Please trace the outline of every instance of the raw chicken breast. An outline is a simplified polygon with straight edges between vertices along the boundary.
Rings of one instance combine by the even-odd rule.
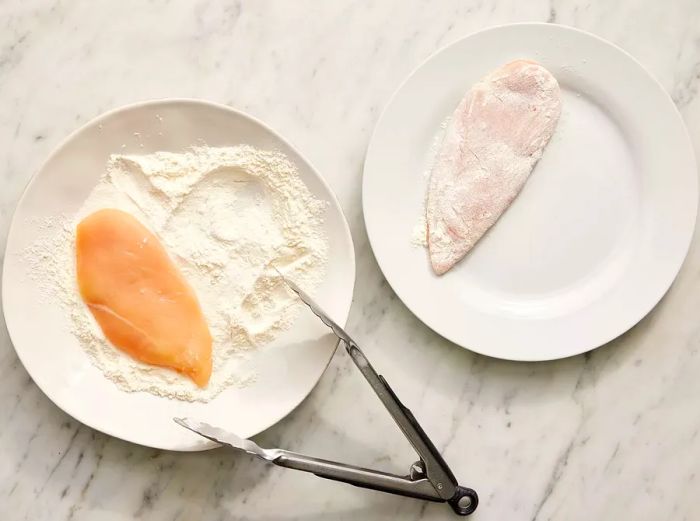
[[[453,114],[430,175],[426,209],[429,254],[433,269],[437,275],[444,274],[466,255],[475,244],[498,219],[519,193],[553,133],[560,114],[560,93],[557,81],[545,68],[535,62],[520,60],[508,64],[494,71],[477,83],[465,96]]]
[[[102,209],[88,216],[78,224],[76,238],[77,276],[80,293],[108,340],[117,347],[141,362],[173,369],[189,377],[200,387],[207,386],[212,370],[212,338],[194,292],[182,276],[155,235],[130,214],[114,209]]]

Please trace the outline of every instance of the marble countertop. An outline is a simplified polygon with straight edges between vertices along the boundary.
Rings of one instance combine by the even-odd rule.
[[[399,301],[381,275],[368,244],[361,213],[360,179],[367,142],[382,108],[400,81],[434,50],[484,26],[520,21],[549,21],[587,29],[622,46],[650,70],[670,92],[689,128],[696,151],[700,152],[700,8],[698,0],[551,1],[302,1],[186,2],[7,0],[0,5],[0,140],[4,144],[0,172],[0,241],[4,242],[13,208],[22,188],[50,151],[73,129],[106,110],[138,100],[162,97],[197,97],[228,104],[258,116],[293,142],[324,174],[338,196],[351,226],[357,257],[357,288],[348,328],[418,416],[462,482],[479,490],[482,501],[475,520],[697,519],[697,492],[700,481],[700,320],[700,251],[696,240],[677,280],[658,307],[629,333],[595,352],[558,362],[531,364],[505,362],[471,354],[426,329]],[[136,446],[91,430],[65,415],[40,392],[17,359],[4,327],[0,327],[0,513],[3,520],[255,520],[454,519],[447,507],[364,490],[273,467],[223,450],[188,454],[169,453]],[[346,355],[339,351],[314,392],[289,417],[256,438],[264,444],[404,473],[414,454]]]

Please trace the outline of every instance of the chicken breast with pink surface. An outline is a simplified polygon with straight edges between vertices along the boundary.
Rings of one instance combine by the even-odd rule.
[[[520,192],[554,132],[561,111],[560,90],[556,79],[543,67],[535,62],[520,60],[504,65],[480,80],[464,97],[453,114],[430,174],[426,210],[429,255],[434,272],[441,276],[458,263],[499,218]]]

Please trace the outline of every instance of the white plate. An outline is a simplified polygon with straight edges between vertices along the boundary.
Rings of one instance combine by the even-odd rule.
[[[385,277],[403,302],[428,326],[455,343],[483,354],[505,359],[530,361],[563,358],[598,347],[629,329],[653,308],[669,287],[683,262],[692,236],[697,210],[696,166],[688,134],[674,104],[660,85],[627,53],[600,38],[575,29],[545,24],[519,24],[492,28],[467,37],[433,55],[407,79],[390,100],[375,129],[367,152],[363,182],[364,215],[371,245]],[[545,65],[559,81],[562,89],[562,114],[559,126],[521,194],[497,223],[462,262],[441,278],[432,274],[425,250],[411,245],[412,230],[422,210],[431,147],[441,125],[471,86],[488,72],[514,59],[533,59]]]
[[[162,100],[132,105],[103,115],[72,134],[50,157],[29,184],[17,207],[9,233],[3,275],[3,302],[7,326],[18,356],[36,383],[53,402],[76,419],[100,431],[142,445],[173,450],[203,450],[216,445],[172,423],[172,416],[189,416],[215,424],[247,437],[262,431],[284,417],[307,396],[324,371],[335,349],[336,340],[314,315],[307,311],[276,341],[253,355],[249,365],[257,374],[256,382],[246,388],[229,388],[209,403],[191,403],[157,397],[146,393],[122,392],[93,365],[68,329],[68,319],[58,306],[42,306],[40,288],[32,281],[22,257],[23,250],[40,236],[37,220],[76,212],[103,172],[109,155],[113,153],[150,153],[161,150],[179,152],[195,144],[226,146],[244,143],[265,149],[281,150],[298,167],[301,177],[314,195],[329,202],[325,217],[325,230],[329,239],[331,261],[325,279],[317,293],[318,302],[341,324],[347,319],[352,297],[355,273],[353,244],[347,224],[335,196],[316,170],[284,139],[257,120],[227,107],[194,100]]]

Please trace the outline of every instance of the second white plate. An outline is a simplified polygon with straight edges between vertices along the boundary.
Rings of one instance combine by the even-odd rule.
[[[403,302],[427,325],[451,341],[482,354],[513,360],[550,360],[578,354],[604,344],[629,329],[653,308],[669,287],[683,262],[692,236],[697,210],[697,185],[695,159],[684,123],[667,93],[634,59],[617,47],[597,37],[575,29],[546,24],[519,24],[493,28],[472,35],[436,53],[414,72],[396,92],[380,118],[368,148],[363,179],[364,216],[371,245],[384,275]],[[517,200],[461,263],[440,278],[432,273],[425,250],[410,244],[413,229],[423,210],[427,171],[441,125],[471,86],[488,72],[514,59],[534,59],[550,70],[562,88],[562,114],[556,133]]]

